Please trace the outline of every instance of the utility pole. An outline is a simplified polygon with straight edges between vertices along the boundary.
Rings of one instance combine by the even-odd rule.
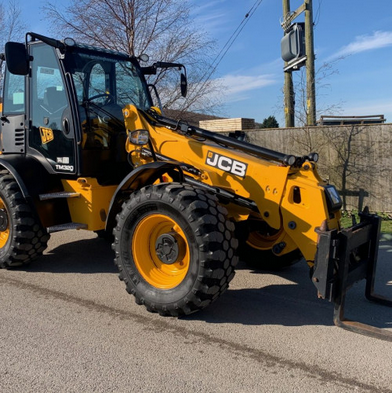
[[[295,111],[294,102],[294,92],[292,76],[292,72],[284,72],[284,88],[285,120],[285,127],[295,127],[295,120],[294,115]],[[290,0],[283,0],[283,18],[289,15],[290,11]],[[287,66],[287,62],[285,62],[285,66]]]
[[[313,11],[312,0],[305,0],[305,41],[306,53],[307,61],[306,59],[307,85],[307,125],[312,126],[316,124],[316,109],[315,86],[315,68],[314,64],[315,60],[314,51],[313,23]]]
[[[291,13],[290,10],[290,0],[283,0],[283,19],[282,26],[285,32],[284,38],[282,40],[282,56],[285,61],[285,82],[284,87],[286,127],[294,127],[294,91],[292,77],[293,70],[298,70],[301,66],[306,65],[306,89],[307,95],[306,99],[307,117],[307,126],[316,125],[316,109],[315,86],[315,65],[313,27],[313,13],[312,0],[304,0],[304,2],[298,9]],[[303,11],[305,14],[305,35],[304,39],[305,43],[305,54],[301,57],[301,52],[298,48],[301,44],[303,38],[299,39],[300,35],[293,36],[293,39],[298,39],[297,46],[293,54],[295,56],[290,60],[292,47],[286,38],[291,39],[289,34],[299,32],[293,29],[300,24],[290,25]]]

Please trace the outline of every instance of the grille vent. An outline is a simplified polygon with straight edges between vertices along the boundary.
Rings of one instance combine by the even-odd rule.
[[[25,140],[25,136],[24,129],[22,128],[17,128],[19,129],[15,129],[15,146],[24,146]]]

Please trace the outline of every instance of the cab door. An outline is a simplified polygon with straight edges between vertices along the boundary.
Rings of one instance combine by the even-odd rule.
[[[28,135],[30,154],[35,155],[47,168],[49,172],[73,174],[77,173],[75,142],[75,135],[67,91],[62,68],[54,48],[42,43],[30,44],[31,68],[29,83],[29,117],[30,121]]]

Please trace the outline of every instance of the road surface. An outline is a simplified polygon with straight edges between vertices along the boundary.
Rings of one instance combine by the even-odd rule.
[[[309,279],[306,263],[300,263],[279,274],[260,273],[249,269],[241,262],[229,290],[215,303],[203,311],[181,319],[159,317],[136,305],[118,278],[111,249],[105,241],[86,231],[68,231],[52,235],[47,252],[27,268],[12,271],[0,270],[0,389],[1,393],[42,392],[300,392],[392,392],[392,343],[363,336],[335,327],[332,322],[333,305],[316,298],[315,289]],[[363,285],[359,284],[350,291],[347,306],[349,316],[392,331],[392,309],[367,303],[363,295]],[[379,292],[392,297],[392,239],[383,239],[380,249]]]

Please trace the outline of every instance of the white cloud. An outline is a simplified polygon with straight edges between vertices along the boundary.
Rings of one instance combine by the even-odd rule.
[[[344,105],[342,115],[351,115],[355,116],[356,115],[360,116],[369,115],[384,115],[388,123],[392,122],[392,101],[380,100],[374,100],[365,102],[357,103],[348,103]]]
[[[191,10],[191,12],[195,13],[196,12],[198,13],[205,12],[211,9],[211,8],[215,8],[218,6],[222,5],[224,2],[224,0],[213,0],[215,1],[210,1],[204,4],[200,4],[200,2],[198,1],[194,1],[194,5]]]
[[[224,30],[228,29],[227,23],[228,17],[226,8],[221,6],[223,2],[224,4],[224,0],[218,0],[214,1],[211,1],[205,4],[201,4],[194,0],[194,5],[191,10],[191,14],[193,18],[197,23],[199,25],[203,27],[205,31],[207,31],[210,33],[224,29]]]
[[[235,75],[229,74],[217,80],[225,87],[225,101],[236,101],[245,99],[244,93],[271,85],[277,82],[274,75],[270,74],[260,75],[256,76],[252,75]]]
[[[376,31],[371,35],[365,35],[357,36],[353,42],[343,47],[336,53],[330,58],[340,57],[360,53],[366,51],[383,48],[392,45],[392,32],[386,31]]]
[[[211,32],[222,28],[227,28],[224,26],[226,26],[224,22],[227,16],[223,13],[218,12],[214,12],[205,15],[199,16],[198,15],[195,19],[199,25],[204,27],[205,31]]]
[[[223,106],[248,100],[254,101],[251,98],[255,95],[262,95],[256,91],[280,82],[279,79],[273,74],[261,74],[257,73],[253,75],[251,74],[245,75],[237,71],[237,74],[228,74],[222,77],[214,79],[209,82],[210,89],[208,95],[204,97],[208,101],[219,103],[223,109]],[[192,91],[198,91],[199,85],[191,85]],[[198,106],[196,104],[192,110],[198,110]],[[248,104],[251,108],[252,103]],[[201,88],[204,88],[203,83]],[[224,116],[228,116],[226,113]]]

